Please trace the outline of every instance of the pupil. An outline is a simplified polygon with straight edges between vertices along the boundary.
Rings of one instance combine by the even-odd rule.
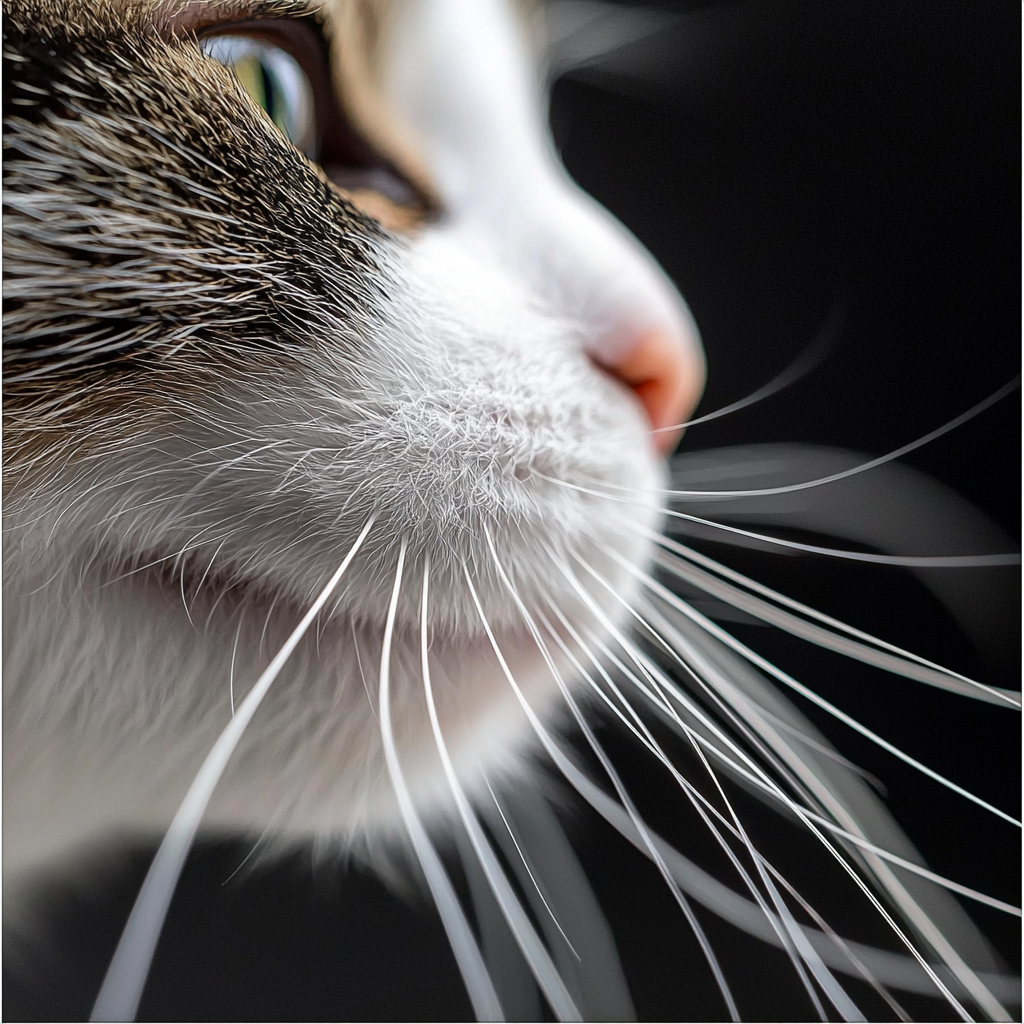
[[[261,108],[266,109],[266,99],[264,70],[261,62],[254,55],[248,54],[233,62],[232,69],[242,85],[252,98]]]
[[[288,130],[289,126],[283,109],[279,109],[280,104],[274,76],[265,63],[259,62],[263,91],[263,108],[280,130],[292,141],[291,134]]]
[[[274,123],[290,141],[295,142],[286,104],[275,74],[257,54],[247,54],[234,62],[233,69],[240,82],[252,98],[268,115]]]

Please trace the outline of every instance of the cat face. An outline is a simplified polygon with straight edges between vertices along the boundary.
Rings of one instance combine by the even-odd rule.
[[[338,589],[270,693],[209,811],[212,823],[356,837],[392,827],[394,815],[375,714],[384,625],[395,594],[392,678],[395,738],[414,796],[425,809],[447,802],[421,689],[421,591],[428,576],[431,596],[425,612],[439,714],[456,766],[470,790],[488,773],[517,772],[532,733],[486,630],[538,715],[550,712],[561,680],[572,684],[574,638],[613,630],[648,546],[642,532],[659,521],[660,458],[703,385],[698,336],[681,299],[634,240],[568,182],[546,141],[523,24],[500,2],[139,4],[39,0],[5,5],[5,543],[8,806],[15,827],[7,861],[16,866],[94,831],[164,825],[203,756],[248,689],[368,526]],[[529,631],[541,622],[567,647],[550,668]],[[594,501],[585,491],[600,483],[633,492],[629,502]],[[405,551],[401,592],[394,590],[399,551]]]

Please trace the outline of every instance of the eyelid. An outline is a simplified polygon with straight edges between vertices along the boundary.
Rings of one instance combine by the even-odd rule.
[[[307,0],[239,0],[235,2],[212,4],[207,0],[191,0],[183,5],[172,0],[155,20],[158,30],[172,36],[187,34],[202,35],[222,28],[226,30],[235,24],[294,20],[315,15],[318,7]]]

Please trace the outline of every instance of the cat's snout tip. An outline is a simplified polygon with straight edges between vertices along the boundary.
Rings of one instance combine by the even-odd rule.
[[[677,331],[662,327],[653,327],[632,333],[627,342],[615,347],[613,355],[596,355],[592,357],[598,365],[632,390],[640,402],[647,416],[652,432],[652,442],[659,453],[668,455],[678,442],[685,422],[699,401],[705,382],[705,365],[701,347],[695,332]]]

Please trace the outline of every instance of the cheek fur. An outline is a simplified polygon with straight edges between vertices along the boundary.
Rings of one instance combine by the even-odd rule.
[[[398,543],[408,544],[407,576],[417,580],[429,560],[434,597],[429,612],[439,705],[465,785],[480,786],[481,772],[521,771],[533,735],[490,648],[464,574],[470,568],[483,611],[520,683],[540,713],[549,714],[559,691],[492,559],[490,544],[522,600],[545,615],[566,614],[578,630],[607,635],[637,584],[611,555],[641,565],[649,543],[640,531],[656,527],[660,477],[639,410],[627,392],[592,367],[575,326],[535,307],[500,267],[484,263],[464,240],[438,232],[388,261],[389,295],[357,334],[349,323],[289,353],[265,355],[230,373],[183,374],[177,391],[150,383],[155,407],[146,416],[100,414],[80,428],[93,442],[86,449],[66,441],[67,459],[9,505],[8,594],[20,594],[32,618],[65,638],[38,663],[23,642],[12,643],[10,664],[37,686],[20,713],[41,735],[71,736],[78,701],[95,691],[103,714],[66,746],[67,768],[92,764],[108,748],[119,752],[103,776],[140,779],[138,789],[104,811],[125,826],[143,803],[148,821],[168,812],[166,778],[186,780],[220,727],[226,688],[241,697],[368,520],[375,526],[317,628],[278,683],[208,819],[263,829],[271,821],[282,834],[337,831],[354,838],[393,830],[395,810],[383,772],[372,699]],[[418,768],[417,802],[439,814],[450,799],[436,760],[419,677],[417,587],[410,584],[398,608],[392,689],[400,750]],[[607,591],[591,580],[585,601],[556,566],[578,557],[609,583]],[[626,506],[593,499],[586,491],[605,482],[640,495]],[[134,767],[159,747],[162,771],[155,781]],[[579,681],[571,659],[556,652],[565,682]],[[14,746],[10,755],[33,762],[38,755]],[[63,627],[52,617],[59,606],[69,613]],[[115,651],[116,670],[99,651]]]

